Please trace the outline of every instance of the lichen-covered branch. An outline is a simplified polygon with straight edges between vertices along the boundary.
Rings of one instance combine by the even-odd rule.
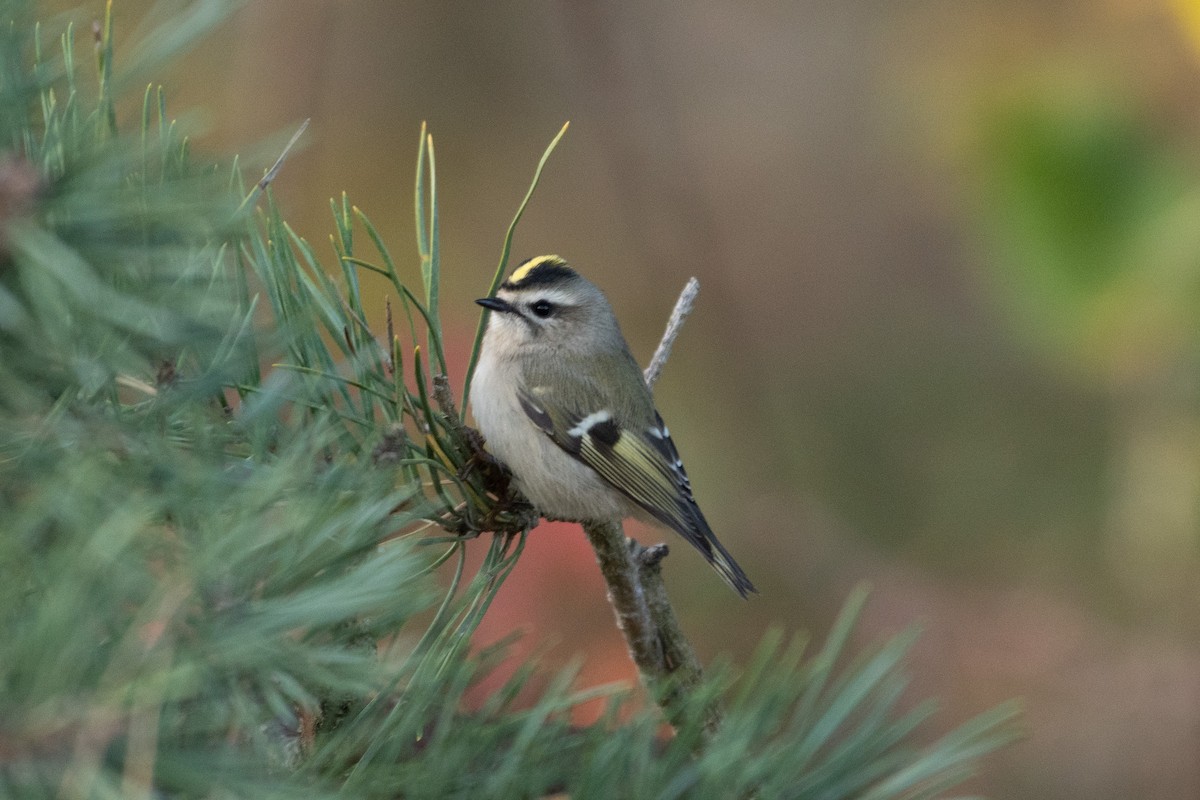
[[[583,528],[593,548],[608,588],[609,599],[614,609],[618,625],[626,639],[631,657],[644,676],[654,676],[663,671],[664,659],[656,629],[653,623],[640,577],[637,556],[641,546],[626,537],[619,521],[586,523]]]

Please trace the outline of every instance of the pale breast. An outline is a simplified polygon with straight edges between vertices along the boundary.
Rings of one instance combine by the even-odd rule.
[[[521,408],[516,395],[517,378],[515,362],[485,358],[480,359],[471,389],[472,409],[479,429],[486,439],[488,451],[510,468],[521,491],[545,516],[575,520],[596,520],[622,518],[631,514],[631,504],[592,470],[561,449],[530,420]]]

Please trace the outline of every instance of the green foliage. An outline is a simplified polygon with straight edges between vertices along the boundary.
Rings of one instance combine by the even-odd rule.
[[[654,709],[627,711],[614,693],[606,720],[585,729],[570,726],[570,710],[603,690],[579,693],[568,670],[530,696],[531,664],[476,710],[462,703],[463,693],[495,664],[499,652],[471,653],[469,639],[522,550],[529,515],[479,457],[449,393],[437,314],[438,233],[432,140],[422,130],[416,192],[423,299],[408,290],[374,225],[344,197],[334,203],[333,270],[287,226],[269,195],[244,191],[237,168],[196,162],[156,88],[147,89],[134,135],[122,134],[114,98],[111,20],[102,27],[95,92],[77,86],[72,28],[51,35],[27,23],[23,4],[8,0],[0,70],[0,493],[0,793],[6,796],[531,797],[558,790],[576,797],[928,797],[963,779],[979,755],[1011,738],[1011,709],[999,709],[926,748],[911,742],[927,711],[899,712],[907,635],[841,668],[844,647],[863,598],[856,596],[823,650],[805,660],[802,646],[769,636],[743,672],[722,665],[686,702],[696,723],[664,741]],[[387,276],[404,316],[399,333],[391,318],[383,340],[368,327],[357,273],[361,268]],[[178,43],[212,25],[214,3],[198,3],[170,41]],[[708,741],[698,721],[715,697],[726,702],[725,725]],[[475,575],[465,571],[468,545],[487,553]],[[499,531],[479,540],[446,534]],[[433,580],[445,564],[448,586]]]
[[[1154,117],[1101,70],[1082,78],[1068,71],[1038,76],[980,116],[975,154],[984,224],[995,253],[996,287],[1016,321],[1013,329],[1033,336],[1047,353],[1077,368],[1107,376],[1133,363],[1172,360],[1196,351],[1195,321],[1200,289],[1193,269],[1200,250],[1200,239],[1192,223],[1198,198],[1186,179],[1189,156],[1146,121]]]

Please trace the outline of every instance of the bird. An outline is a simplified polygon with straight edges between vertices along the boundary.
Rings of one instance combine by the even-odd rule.
[[[583,522],[619,520],[632,516],[671,528],[693,545],[729,586],[743,598],[758,591],[714,533],[696,502],[681,458],[604,293],[557,255],[545,255],[523,261],[499,286],[494,295],[474,301],[490,312],[469,396],[474,417],[492,455],[509,468],[518,489],[547,518]]]

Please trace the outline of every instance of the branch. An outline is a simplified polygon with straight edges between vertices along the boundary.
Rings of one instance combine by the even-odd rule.
[[[625,535],[619,520],[583,523],[584,531],[593,547],[608,589],[608,595],[631,656],[643,680],[671,723],[678,727],[683,705],[680,701],[702,680],[702,669],[693,649],[684,635],[668,598],[661,574],[661,563],[669,548],[662,543],[646,548]],[[681,292],[661,341],[644,376],[648,386],[653,387],[669,356],[673,343],[692,307],[699,290],[699,282],[692,277]],[[720,711],[714,705],[705,710],[704,727],[711,735],[720,724]]]
[[[685,320],[692,310],[700,288],[699,281],[691,276],[681,292],[674,307],[663,336],[648,366],[644,372],[644,380],[652,390],[670,355],[672,348]]]
[[[625,636],[631,657],[644,677],[652,680],[663,672],[665,661],[658,636],[652,621],[644,590],[639,577],[638,552],[642,548],[632,540],[625,537],[619,521],[584,523],[584,530],[593,547],[608,588],[609,599],[614,609],[618,626]]]

